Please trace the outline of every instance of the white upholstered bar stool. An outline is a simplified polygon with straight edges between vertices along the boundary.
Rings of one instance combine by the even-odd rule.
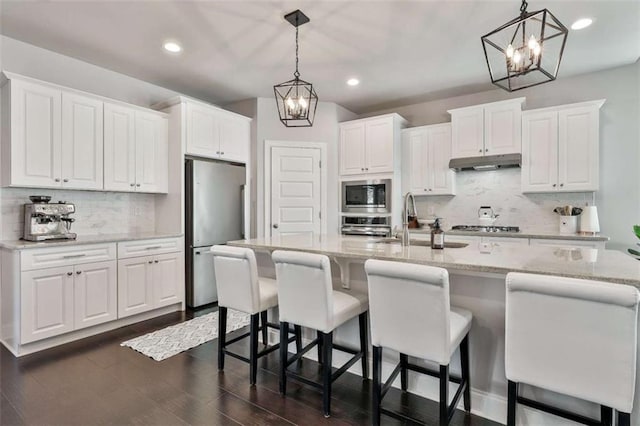
[[[277,283],[273,279],[258,277],[257,264],[254,252],[250,249],[223,245],[215,245],[209,250],[213,253],[216,282],[218,295],[219,317],[218,370],[224,370],[224,359],[227,354],[250,364],[250,384],[255,385],[257,374],[257,359],[278,349],[280,345],[274,345],[258,353],[258,332],[262,331],[263,344],[267,346],[267,327],[280,328],[268,322],[267,313],[269,309],[278,306],[277,293]],[[251,315],[249,332],[228,341],[226,339],[227,311],[228,307]],[[226,347],[246,337],[250,337],[250,354],[248,358],[230,351]],[[301,343],[301,329],[297,328],[294,337],[289,339],[288,330],[284,333],[286,342],[295,340],[299,347]],[[262,316],[262,328],[259,324],[259,316]]]
[[[618,426],[629,426],[633,402],[636,375],[637,329],[638,306],[640,294],[635,287],[604,282],[510,272],[506,279],[506,343],[505,364],[508,383],[508,425],[516,425],[516,407],[518,403],[581,423],[611,425],[614,409],[618,411]],[[595,403],[601,405],[601,420],[593,419],[517,395],[520,383],[545,389]]]
[[[289,323],[317,330],[317,338],[289,359],[286,345],[280,346],[280,393],[286,396],[286,382],[288,377],[323,390],[323,411],[326,418],[330,416],[331,384],[359,360],[362,360],[363,379],[368,377],[367,354],[367,318],[368,302],[366,294],[349,291],[338,291],[333,289],[329,257],[323,255],[279,250],[273,252],[272,257],[275,264],[278,287],[279,312],[281,333],[287,329]],[[322,366],[322,384],[314,382],[286,368],[302,358],[303,354],[318,344],[319,360]],[[360,339],[360,349],[356,350],[333,343],[333,330],[355,317],[359,317]],[[353,357],[332,374],[332,352],[333,348],[353,355]]]
[[[463,395],[465,411],[470,412],[470,400],[468,335],[472,320],[472,313],[466,310],[450,306],[448,270],[430,266],[369,259],[365,264],[368,281],[370,308],[371,337],[373,348],[373,425],[380,425],[381,413],[397,418],[419,423],[420,421],[405,414],[382,408],[382,400],[396,377],[401,372],[401,389],[407,391],[408,370],[430,375],[439,378],[439,425],[446,425],[450,422],[461,395]],[[382,347],[391,349],[400,353],[400,361],[384,385],[381,377]],[[451,356],[460,345],[461,377],[450,376],[449,367]],[[439,363],[439,371],[428,369],[408,362],[408,356]],[[449,380],[460,384],[449,406],[448,402]]]

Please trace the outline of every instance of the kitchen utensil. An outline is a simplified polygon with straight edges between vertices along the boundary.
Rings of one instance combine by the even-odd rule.
[[[574,234],[577,232],[578,226],[577,216],[565,215],[561,215],[559,223],[559,232],[563,234]]]
[[[489,226],[493,224],[499,216],[495,214],[490,206],[481,206],[478,211],[478,218],[480,225]]]
[[[412,215],[408,215],[407,222],[408,220],[408,228],[413,229],[419,228],[420,227],[419,222],[417,216]]]

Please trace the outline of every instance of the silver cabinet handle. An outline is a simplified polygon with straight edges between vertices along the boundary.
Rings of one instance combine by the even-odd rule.
[[[198,251],[194,253],[197,255],[200,255],[202,253]]]
[[[161,249],[163,247],[159,245],[157,246],[152,246],[146,247],[146,251],[147,250]]]
[[[563,187],[565,185],[562,183],[561,182],[560,187]]]
[[[131,183],[130,186],[131,187],[135,187],[135,183]]]
[[[154,260],[154,264],[155,262],[156,264],[160,262],[158,260]]]
[[[74,274],[71,272],[67,272],[68,277],[69,276],[72,276]]]
[[[63,179],[63,182],[66,182],[64,183],[69,182],[69,179],[65,179],[67,178]]]
[[[140,187],[142,185],[138,183],[137,182],[136,187]]]
[[[488,149],[485,149],[485,152],[488,152]]]
[[[429,189],[429,191],[432,191],[432,189]]]
[[[63,259],[69,259],[82,257],[86,256],[86,253],[81,253],[83,254],[69,255],[65,255],[64,254]]]
[[[60,182],[60,178],[55,178],[54,181],[56,182]]]
[[[224,152],[220,152],[221,156],[222,155],[226,154]]]
[[[77,276],[78,275],[82,273],[82,271],[76,271]]]
[[[555,184],[551,185],[555,188],[557,185]]]
[[[216,154],[219,155],[220,155],[220,151],[216,151]]]
[[[273,224],[273,228],[276,229],[278,229],[278,224]]]
[[[154,262],[151,260],[147,262],[150,264],[151,264]]]
[[[482,152],[482,149],[480,149],[479,152]]]

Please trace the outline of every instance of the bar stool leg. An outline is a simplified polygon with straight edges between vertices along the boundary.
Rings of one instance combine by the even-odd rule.
[[[401,377],[401,388],[403,391],[407,391],[408,387],[408,355],[400,353],[400,363],[401,369],[400,373]]]
[[[466,412],[470,412],[471,406],[470,384],[469,351],[468,339],[469,335],[467,334],[462,341],[460,345],[461,369],[462,378],[466,383],[466,387],[463,394],[464,408]]]
[[[318,360],[319,364],[323,365],[323,359],[322,340],[322,333],[318,331],[317,330],[316,335],[318,343],[317,344]]]
[[[250,385],[255,385],[257,376],[258,348],[259,319],[259,314],[252,314],[250,322],[250,363]]]
[[[288,356],[288,343],[289,324],[286,322],[280,322],[280,337],[279,350],[280,354],[279,389],[280,393],[282,396],[286,395],[286,372]]]
[[[507,426],[515,426],[516,422],[517,396],[518,394],[518,383],[510,381],[508,381],[508,407],[507,422]]]
[[[368,365],[368,354],[367,317],[367,311],[359,315],[359,324],[360,340],[360,344],[362,355],[362,378],[366,380],[369,376]]]
[[[330,417],[331,387],[332,382],[331,378],[332,374],[332,342],[333,332],[328,333],[323,333],[323,363],[322,367],[323,385],[323,411],[326,418]]]
[[[630,420],[631,416],[630,413],[625,413],[619,412],[617,413],[618,421],[618,426],[630,426],[631,424]]]
[[[373,426],[380,426],[381,422],[381,388],[382,380],[381,376],[382,358],[382,347],[373,346],[373,381],[372,404],[372,422]]]
[[[226,335],[227,313],[227,307],[219,307],[218,316],[219,320],[218,333],[218,370],[224,370],[224,351],[226,344]]]
[[[440,371],[439,386],[440,390],[439,395],[439,422],[441,426],[446,426],[448,423],[448,399],[449,377],[449,365],[440,365]]]
[[[262,341],[264,345],[267,345],[268,341],[268,329],[267,325],[268,319],[268,313],[265,309],[265,311],[261,312],[262,332]]]
[[[302,327],[298,325],[294,325],[296,351],[299,352],[302,350]]]

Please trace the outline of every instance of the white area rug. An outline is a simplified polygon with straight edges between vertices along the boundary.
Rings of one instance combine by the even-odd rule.
[[[168,327],[121,343],[121,346],[129,347],[157,361],[161,361],[182,352],[214,339],[218,337],[218,312],[216,311],[173,326]],[[250,315],[240,312],[228,308],[227,319],[227,334],[250,324]]]

